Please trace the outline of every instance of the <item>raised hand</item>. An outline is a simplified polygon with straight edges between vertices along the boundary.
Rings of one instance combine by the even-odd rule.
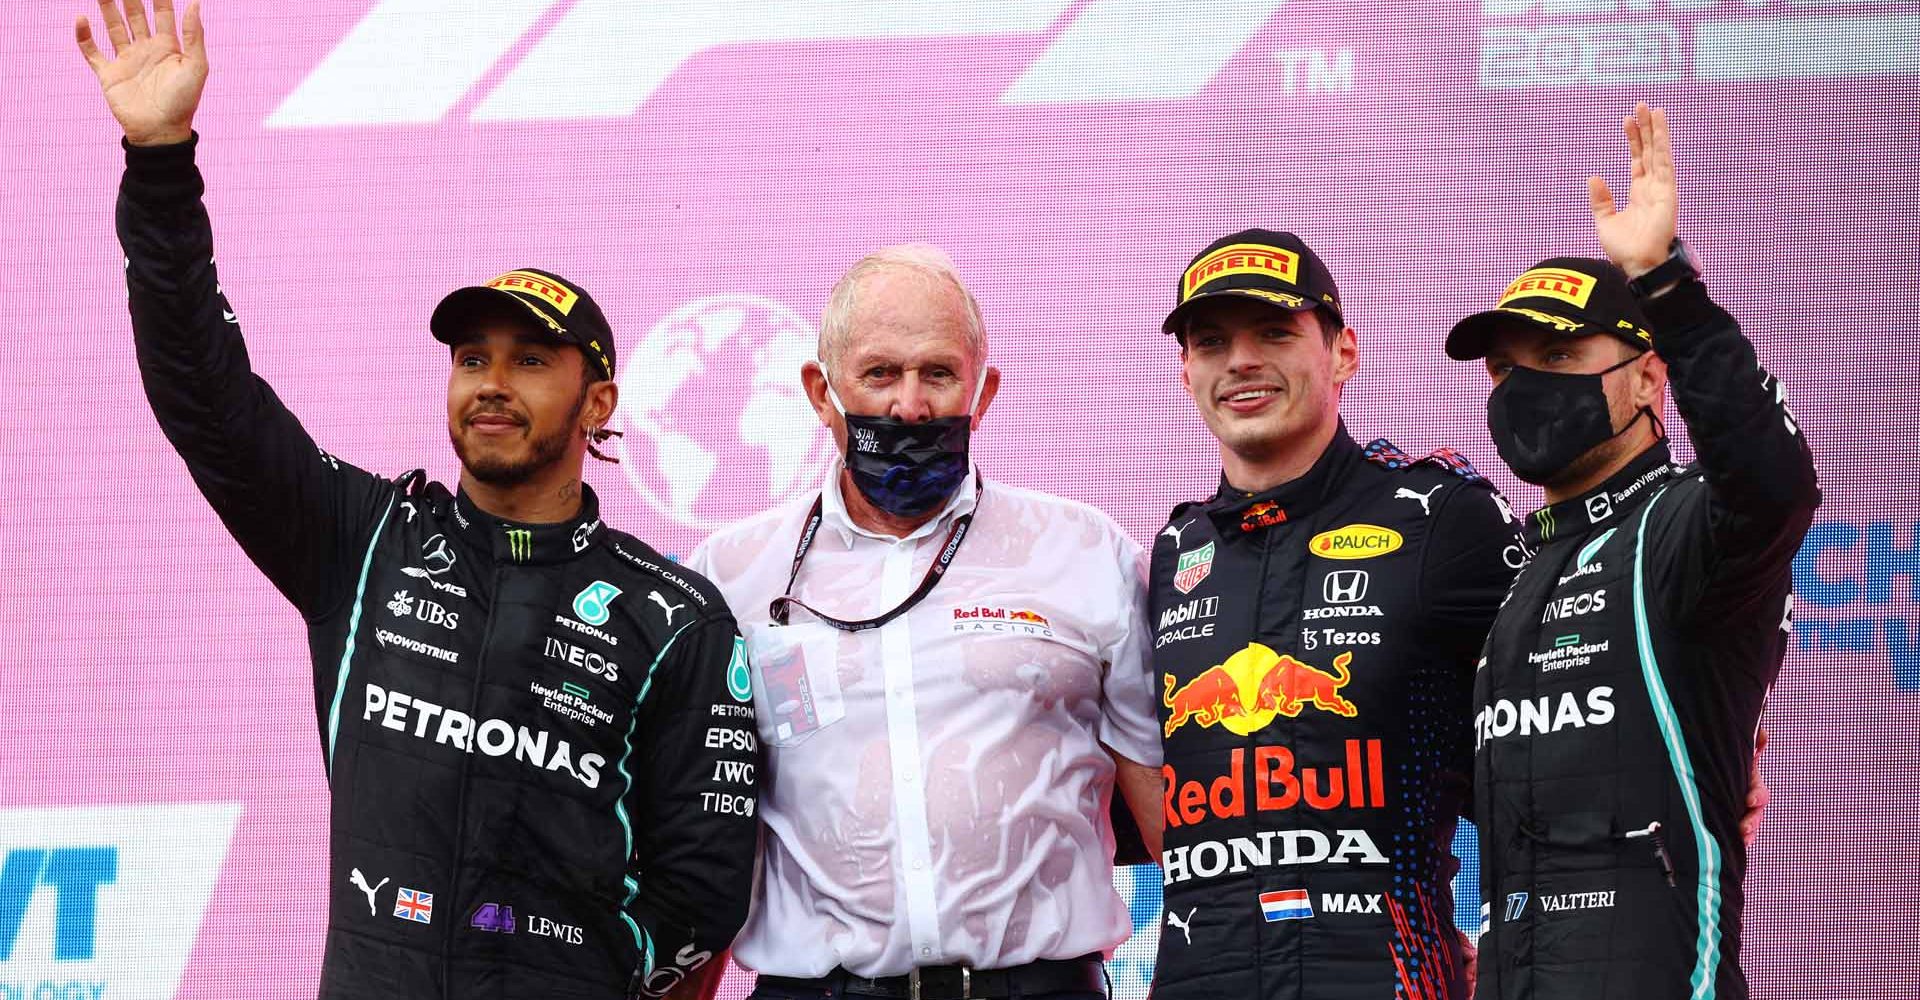
[[[177,36],[172,0],[154,0],[152,26],[148,23],[144,0],[124,0],[124,16],[113,0],[100,0],[99,9],[115,54],[109,59],[96,44],[90,22],[82,15],[75,24],[75,37],[82,54],[98,78],[109,107],[132,145],[148,146],[182,142],[191,137],[191,124],[209,71],[198,1],[188,5]]]
[[[1677,226],[1677,195],[1667,114],[1642,102],[1622,121],[1631,157],[1630,185],[1626,208],[1616,210],[1613,193],[1603,178],[1594,175],[1587,181],[1597,236],[1609,258],[1631,277],[1637,277],[1666,261]]]

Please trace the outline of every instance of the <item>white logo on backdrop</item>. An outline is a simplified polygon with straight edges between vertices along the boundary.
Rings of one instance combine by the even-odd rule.
[[[999,0],[989,3],[955,3],[950,0],[838,0],[834,3],[721,0],[699,3],[632,3],[627,0],[578,0],[532,40],[525,52],[471,108],[474,121],[547,120],[630,116],[687,62],[714,48],[756,43],[889,40],[1032,35],[1048,31],[1075,5],[1073,0]],[[270,128],[436,123],[458,105],[561,4],[559,0],[380,0],[265,120]],[[1220,0],[1200,6],[1188,0],[1096,0],[1085,4],[999,97],[1004,104],[1178,99],[1197,94],[1231,61],[1286,0]],[[1140,31],[1144,22],[1180,27],[1143,63]]]
[[[223,866],[242,807],[239,803],[0,809],[0,858],[9,877],[0,883],[0,939],[9,945],[0,956],[0,997],[104,997],[119,1000],[167,1000],[174,996]]]
[[[1911,40],[1920,29],[1920,17],[1909,12],[1840,14],[1832,8],[1868,6],[1843,0],[1796,0],[1792,5],[1755,0],[1672,0],[1658,5],[1647,0],[1481,0],[1483,20],[1478,79],[1488,89],[1619,85],[1690,80],[1720,82],[1886,74],[1920,73]]]
[[[625,424],[621,466],[633,486],[656,512],[687,528],[710,530],[817,488],[835,455],[831,436],[819,421],[802,389],[800,369],[815,353],[816,335],[811,324],[780,302],[750,294],[723,294],[687,302],[658,322],[622,362],[621,403],[615,415]]]

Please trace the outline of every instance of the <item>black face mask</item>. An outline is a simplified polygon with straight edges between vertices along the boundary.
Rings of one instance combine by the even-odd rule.
[[[1538,485],[1546,484],[1588,451],[1626,432],[1639,417],[1639,413],[1618,431],[1613,430],[1602,377],[1641,359],[1637,355],[1596,374],[1552,373],[1515,365],[1488,398],[1488,426],[1500,457],[1521,480]]]
[[[877,508],[897,517],[912,518],[932,512],[947,502],[963,482],[969,470],[971,415],[938,418],[923,422],[910,422],[888,417],[848,414],[829,385],[830,398],[846,422],[847,440],[844,461],[859,492]],[[977,407],[979,392],[977,387],[974,402]]]

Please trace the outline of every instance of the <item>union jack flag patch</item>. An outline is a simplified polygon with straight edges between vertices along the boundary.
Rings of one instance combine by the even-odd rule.
[[[406,888],[399,888],[394,913],[395,917],[422,923],[431,923],[433,904],[433,894]]]

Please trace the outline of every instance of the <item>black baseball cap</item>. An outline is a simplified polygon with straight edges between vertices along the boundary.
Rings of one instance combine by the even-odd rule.
[[[1624,272],[1608,260],[1579,257],[1553,257],[1538,263],[1508,284],[1493,308],[1464,318],[1453,327],[1444,345],[1447,355],[1458,362],[1483,358],[1494,332],[1517,322],[1534,323],[1566,338],[1600,334],[1613,336],[1643,351],[1652,348],[1652,337],[1646,318]]]
[[[1328,309],[1335,318],[1343,317],[1338,291],[1332,275],[1314,251],[1296,234],[1262,229],[1248,229],[1218,239],[1196,255],[1185,269],[1179,282],[1176,305],[1163,322],[1163,332],[1183,336],[1184,315],[1194,303],[1218,296],[1229,295],[1253,298],[1295,313],[1317,308]]]
[[[615,377],[615,348],[611,329],[601,309],[584,290],[553,273],[530,268],[512,270],[481,285],[458,288],[440,301],[429,320],[433,337],[452,346],[475,335],[479,323],[489,320],[515,321],[553,339],[579,347],[591,365],[596,365],[607,380]]]

